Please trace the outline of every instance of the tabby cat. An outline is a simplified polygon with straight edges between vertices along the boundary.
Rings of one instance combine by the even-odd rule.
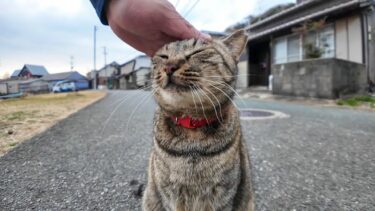
[[[250,175],[250,162],[245,142],[242,135],[238,111],[232,101],[237,71],[237,63],[247,41],[247,37],[244,31],[240,30],[222,40],[203,41],[195,39],[180,41],[168,44],[161,48],[152,59],[153,63],[152,77],[154,96],[159,106],[156,112],[154,120],[154,145],[149,159],[148,184],[143,196],[143,210],[148,211],[212,211],[221,210],[246,211],[253,210],[253,199]]]

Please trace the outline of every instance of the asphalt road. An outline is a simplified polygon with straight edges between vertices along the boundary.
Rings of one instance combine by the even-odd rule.
[[[140,210],[140,191],[146,180],[146,169],[148,156],[152,141],[152,121],[155,104],[149,96],[149,92],[136,91],[120,92],[112,92],[103,100],[69,117],[45,132],[20,145],[0,159],[0,210]],[[237,101],[239,106],[280,111],[291,116],[289,118],[247,121],[242,121],[244,136],[247,141],[251,156],[254,187],[256,196],[255,201],[257,210],[375,210],[375,113],[343,109],[327,108],[250,100]]]

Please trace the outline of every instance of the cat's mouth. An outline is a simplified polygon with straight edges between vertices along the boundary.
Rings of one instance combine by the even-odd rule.
[[[162,86],[162,88],[168,91],[187,91],[191,90],[190,86],[188,84],[178,77],[173,75],[171,75],[166,77]]]

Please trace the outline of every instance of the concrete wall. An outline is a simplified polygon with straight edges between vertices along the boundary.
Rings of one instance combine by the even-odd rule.
[[[136,85],[139,86],[147,86],[145,85],[150,84],[150,68],[139,68],[141,69],[137,70],[135,74],[136,74]]]
[[[4,95],[8,94],[8,88],[6,83],[0,83],[0,95]]]
[[[336,98],[343,94],[349,94],[359,92],[365,90],[367,82],[366,77],[366,70],[365,65],[338,59],[318,59],[314,60],[309,60],[298,62],[277,65],[273,65],[272,69],[273,79],[273,94],[288,95],[321,98]]]
[[[133,71],[135,63],[135,61],[131,61],[133,62],[130,62],[121,66],[120,71],[120,75],[125,75],[129,74]]]
[[[100,70],[98,74],[99,77],[108,77],[112,76],[116,71],[117,73],[117,68],[113,66],[106,66],[105,68]]]

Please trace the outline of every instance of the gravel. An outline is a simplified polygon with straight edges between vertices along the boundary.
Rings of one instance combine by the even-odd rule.
[[[136,91],[111,91],[105,99],[72,115],[45,132],[21,144],[0,159],[0,210],[140,210],[141,195],[146,181],[146,171],[148,155],[151,149],[152,121],[155,104],[149,96],[150,92]],[[252,168],[257,210],[375,210],[375,113],[343,109],[295,105],[286,103],[247,100],[238,102],[239,107],[267,109],[283,112],[290,118],[243,121],[244,136],[247,141],[253,166]]]

